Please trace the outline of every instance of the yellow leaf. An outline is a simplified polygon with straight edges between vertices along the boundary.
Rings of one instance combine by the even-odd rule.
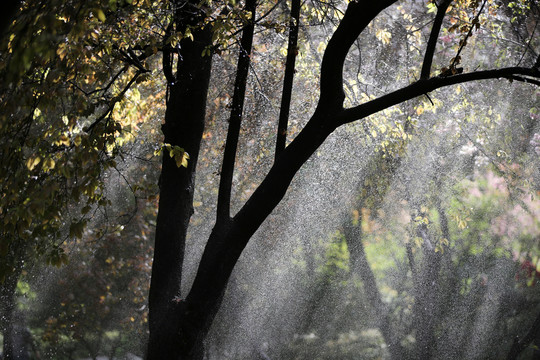
[[[182,167],[183,165],[186,169],[188,165],[189,154],[186,152],[185,151],[182,161]]]
[[[26,164],[28,168],[30,171],[34,169],[40,162],[41,160],[39,156],[35,156],[28,159]]]
[[[50,170],[54,169],[55,165],[55,161],[51,158],[48,158],[44,160],[43,165],[43,169],[46,173],[47,172]]]
[[[64,135],[61,135],[59,139],[55,141],[55,145],[59,146],[62,145],[68,146],[70,145],[70,141],[67,135],[63,134]]]
[[[317,52],[317,53],[321,54],[323,53],[325,48],[325,44],[324,42],[320,42],[316,50]]]
[[[176,153],[175,156],[174,156],[177,167],[181,167],[182,166],[186,168],[187,168],[188,164],[189,155],[185,152],[181,152],[183,153]]]
[[[388,30],[384,29],[378,29],[376,33],[376,38],[384,44],[386,45],[386,44],[390,43],[390,40],[392,36],[390,32]]]

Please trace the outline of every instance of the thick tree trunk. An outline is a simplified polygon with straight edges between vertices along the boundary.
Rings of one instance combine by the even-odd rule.
[[[211,71],[211,56],[200,56],[211,43],[211,30],[207,28],[193,31],[194,41],[186,39],[181,42],[181,59],[178,63],[177,74],[173,80],[171,73],[166,74],[169,88],[169,95],[163,130],[165,143],[183,148],[190,155],[187,168],[177,166],[175,159],[170,157],[168,152],[164,150],[160,183],[160,198],[156,229],[156,234],[149,301],[149,323],[150,333],[147,354],[147,359],[175,359],[186,358],[185,353],[190,352],[189,339],[179,338],[182,308],[180,298],[181,278],[187,229],[193,210],[192,204],[195,185],[195,173],[204,126],[206,102]],[[171,72],[169,59],[164,60],[164,68]],[[184,11],[194,11],[187,6],[183,6]],[[178,26],[183,26],[178,19]]]

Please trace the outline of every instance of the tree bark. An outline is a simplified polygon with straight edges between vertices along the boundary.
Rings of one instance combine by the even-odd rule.
[[[149,328],[150,332],[146,357],[150,359],[170,359],[189,358],[182,355],[191,351],[189,339],[179,339],[181,320],[181,280],[187,230],[193,210],[193,198],[195,186],[195,173],[204,126],[207,96],[211,71],[211,56],[201,56],[202,52],[211,45],[211,28],[198,28],[192,31],[194,40],[182,39],[176,75],[172,77],[170,58],[164,55],[164,68],[170,72],[166,74],[169,90],[163,131],[165,144],[182,147],[190,156],[187,168],[177,166],[175,159],[170,157],[168,152],[164,151],[160,181],[160,194],[149,300]],[[197,13],[197,1],[193,1],[194,5],[187,6],[178,4],[176,15],[177,29],[183,29],[186,25],[185,17],[190,23],[195,23],[200,19],[193,19],[193,12]]]

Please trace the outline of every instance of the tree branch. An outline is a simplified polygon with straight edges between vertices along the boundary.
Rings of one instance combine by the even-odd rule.
[[[382,0],[380,1],[351,1],[348,6],[344,16],[329,42],[325,51],[321,66],[320,97],[318,108],[329,113],[341,110],[345,96],[343,89],[343,67],[346,56],[349,50],[360,34],[375,17],[383,10],[398,0]]]
[[[450,70],[455,69],[455,67],[460,61],[460,55],[464,47],[466,46],[468,38],[472,35],[472,32],[474,28],[478,23],[479,26],[479,17],[483,11],[484,8],[488,0],[484,0],[480,9],[478,13],[473,20],[470,28],[464,39],[462,41],[460,45],[456,55],[453,59],[450,66]]]
[[[344,110],[336,116],[338,124],[341,125],[361,119],[384,109],[440,88],[448,86],[472,81],[505,78],[509,80],[525,81],[532,84],[536,84],[540,78],[540,69],[517,67],[506,67],[508,68],[495,69],[465,73],[444,77],[438,76],[423,80],[419,80],[405,87],[358,106]],[[531,77],[525,79],[523,76]]]
[[[217,221],[221,220],[226,221],[230,220],[230,214],[231,192],[236,154],[237,150],[243,110],[247,78],[249,69],[254,30],[254,25],[256,6],[256,0],[247,0],[245,7],[247,11],[251,13],[251,18],[248,25],[244,29],[241,40],[240,51],[237,67],[237,75],[235,81],[231,112],[222,166],[219,189],[217,204]]]
[[[162,62],[163,72],[165,76],[168,85],[175,83],[175,78],[173,74],[172,67],[173,60],[172,57],[173,56],[171,46],[164,43],[162,51]],[[171,35],[173,23],[172,23],[166,28],[164,39],[168,39]]]
[[[248,200],[231,221],[230,219],[230,193],[241,118],[241,108],[232,107],[239,115],[235,118],[231,113],[231,121],[223,163],[223,168],[218,201],[218,219],[211,233],[200,261],[198,270],[189,293],[181,305],[186,307],[181,335],[188,338],[197,336],[193,343],[201,343],[209,328],[221,303],[230,275],[242,252],[255,232],[284,196],[294,176],[337,126],[360,119],[394,105],[442,87],[469,81],[497,78],[513,79],[517,77],[540,79],[540,70],[517,67],[422,79],[410,85],[362,105],[343,110],[343,64],[347,53],[357,37],[377,14],[398,0],[366,1],[351,1],[341,22],[328,44],[323,57],[321,73],[321,91],[319,103],[316,111],[303,129],[283,151],[266,176]],[[159,309],[158,304],[154,304],[153,308]],[[239,88],[235,86],[235,94]]]
[[[295,61],[298,49],[297,45],[299,26],[300,4],[300,0],[292,0],[291,9],[291,16],[289,28],[289,38],[287,52],[283,89],[278,125],[276,143],[275,156],[276,160],[277,158],[285,148],[286,144],[288,121],[292,92],[293,83],[295,68]]]
[[[138,69],[141,73],[148,72],[150,71],[146,69],[143,66],[140,61],[146,57],[142,56],[144,57],[138,57],[133,51],[133,49],[129,48],[125,51],[120,48],[118,48],[119,53],[122,55],[124,61]]]
[[[430,76],[432,63],[435,50],[441,27],[448,8],[452,1],[453,0],[444,0],[439,6],[438,4],[437,14],[436,14],[427,45],[420,77],[420,79],[428,79]]]
[[[130,88],[136,80],[143,72],[140,70],[138,70],[128,83],[117,96],[116,96],[111,100],[107,109],[103,114],[99,117],[90,125],[83,130],[88,133],[104,119],[113,111],[115,104],[122,100],[125,94]]]

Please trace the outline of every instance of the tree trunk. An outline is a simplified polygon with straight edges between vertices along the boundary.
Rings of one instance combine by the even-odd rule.
[[[205,337],[208,332],[222,301],[229,278],[236,263],[246,245],[255,232],[283,197],[294,175],[302,165],[320,145],[331,131],[324,126],[321,117],[321,122],[317,121],[308,124],[305,129],[285,151],[278,161],[274,165],[265,179],[249,200],[233,219],[218,222],[213,229],[200,262],[197,274],[191,289],[186,299],[180,303],[181,310],[180,319],[182,326],[181,333],[191,342],[190,346],[193,356],[185,359],[202,359],[201,349]]]
[[[23,349],[16,349],[15,338],[16,334],[15,333],[14,315],[16,307],[16,301],[15,294],[16,288],[21,271],[19,266],[18,268],[7,276],[3,283],[0,283],[0,326],[3,338],[3,347],[2,360],[12,360],[19,359],[18,352]]]
[[[387,307],[383,302],[377,285],[375,277],[367,259],[362,240],[362,230],[361,226],[362,220],[361,215],[356,226],[353,223],[351,218],[347,219],[347,223],[343,226],[343,231],[349,252],[350,256],[351,272],[358,274],[362,281],[367,298],[376,316],[379,329],[387,345],[392,360],[396,360],[405,358],[404,350],[400,343],[401,337],[394,332],[391,325],[391,321]],[[360,212],[363,206],[359,204],[357,208]]]
[[[177,166],[175,159],[170,157],[168,152],[164,150],[160,183],[160,195],[149,301],[149,323],[150,333],[147,352],[147,359],[175,359],[186,358],[185,353],[191,351],[188,346],[179,346],[180,342],[190,343],[184,339],[179,340],[182,307],[180,300],[181,279],[187,230],[193,210],[193,197],[195,186],[195,173],[204,126],[206,102],[211,72],[211,56],[202,56],[203,51],[211,44],[211,28],[193,30],[194,41],[185,38],[181,43],[181,51],[177,72],[174,79],[171,70],[171,60],[166,53],[164,57],[164,69],[168,81],[169,93],[163,131],[165,144],[182,147],[189,155],[187,168]],[[177,13],[177,29],[184,27],[182,13]],[[187,14],[194,9],[189,6],[178,7]]]
[[[443,253],[440,251],[436,251],[436,245],[428,233],[427,225],[421,223],[417,230],[417,235],[423,239],[424,243],[422,248],[424,257],[423,268],[419,275],[415,293],[415,304],[413,308],[413,316],[416,327],[416,356],[420,359],[431,359],[436,348],[435,330],[437,325],[440,320],[438,307],[439,289],[439,277]],[[441,230],[444,238],[449,239],[449,234],[448,225],[445,212],[439,200],[436,207],[439,212]]]

